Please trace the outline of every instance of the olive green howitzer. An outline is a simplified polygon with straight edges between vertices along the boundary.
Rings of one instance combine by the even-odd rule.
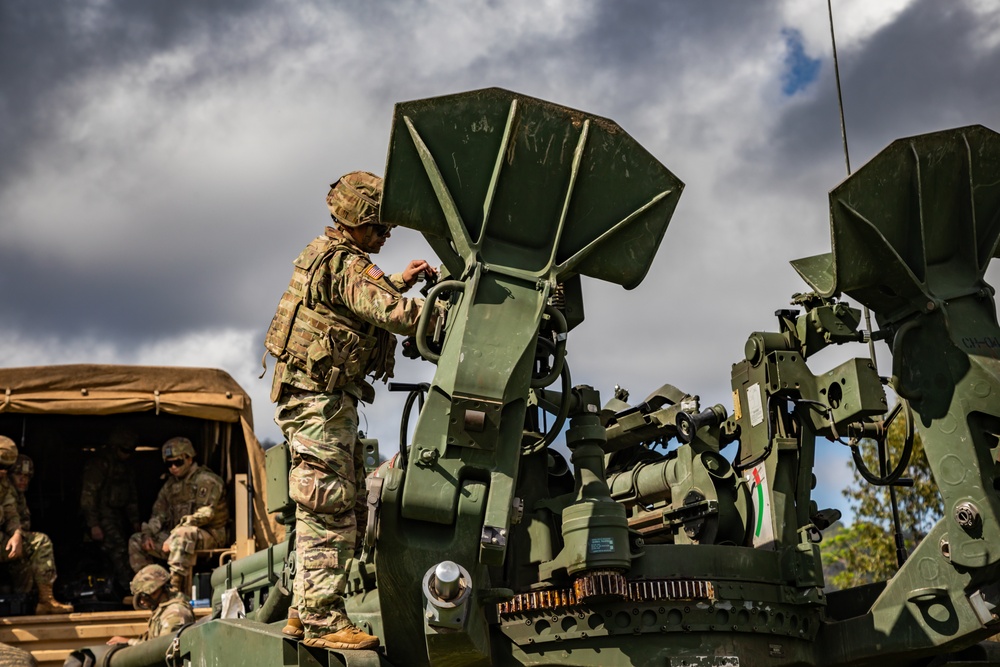
[[[431,286],[413,345],[437,369],[431,384],[409,385],[400,455],[368,479],[369,518],[362,551],[348,564],[347,611],[354,622],[383,640],[379,651],[324,651],[280,636],[295,566],[292,540],[215,573],[216,607],[225,588],[243,592],[248,618],[211,620],[182,631],[171,658],[188,664],[593,666],[662,665],[671,667],[1000,664],[986,638],[1000,631],[999,553],[1000,343],[993,294],[983,275],[1000,239],[1000,135],[978,126],[898,140],[830,193],[832,253],[792,262],[811,290],[792,297],[794,307],[777,311],[777,330],[752,333],[731,372],[732,408],[700,405],[700,397],[666,383],[636,402],[619,386],[603,401],[595,388],[570,379],[568,336],[584,321],[582,276],[633,288],[645,278],[684,185],[612,121],[503,90],[490,89],[396,105],[386,170],[382,218],[421,231],[443,263],[442,280]],[[889,421],[903,419],[909,441],[919,428],[946,513],[889,581],[827,593],[819,542],[839,513],[812,501],[817,448],[885,441]],[[815,373],[808,367],[815,354],[834,345],[862,345],[867,339],[885,340],[893,352],[891,377],[882,377],[866,353]],[[287,498],[287,450],[268,452],[270,508],[292,529],[294,508]],[[905,485],[905,458],[872,472],[857,453],[862,473],[874,486]],[[874,311],[878,329],[862,331],[862,313],[843,294]],[[127,649],[103,664],[148,665]],[[885,386],[903,398],[890,411]],[[409,411],[420,411],[409,437]]]

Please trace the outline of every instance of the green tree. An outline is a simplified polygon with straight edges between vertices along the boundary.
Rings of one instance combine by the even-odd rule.
[[[824,542],[824,558],[835,572],[828,582],[834,588],[841,589],[888,579],[898,569],[889,488],[870,485],[855,468],[853,484],[842,492],[854,513],[854,521],[851,526],[838,531]],[[902,476],[913,479],[913,487],[896,487],[897,503],[906,552],[910,553],[943,514],[943,504],[928,463],[919,433],[915,437],[909,466]],[[901,415],[890,426],[886,445],[890,467],[896,464],[903,449],[904,425]],[[863,442],[860,450],[869,470],[878,473],[877,448],[874,442]]]

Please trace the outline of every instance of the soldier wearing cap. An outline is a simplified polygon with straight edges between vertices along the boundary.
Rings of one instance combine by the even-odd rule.
[[[173,633],[185,626],[194,622],[193,610],[185,595],[171,586],[171,577],[161,565],[146,565],[135,575],[130,584],[134,607],[138,610],[153,610],[146,632],[136,639],[116,636],[108,640],[107,645],[122,644],[135,645],[160,636]]]
[[[5,548],[0,553],[0,560],[7,563],[13,580],[14,590],[19,593],[29,593],[35,587],[39,593],[35,614],[69,613],[73,611],[73,606],[56,601],[53,595],[53,585],[57,577],[52,541],[46,534],[30,531],[30,514],[24,494],[34,473],[33,461],[25,455],[18,455],[16,445],[10,438],[0,435],[0,505],[3,515],[2,537]]]
[[[289,494],[297,504],[295,529],[297,568],[293,589],[293,608],[284,632],[293,637],[304,636],[307,645],[338,649],[368,649],[378,645],[378,638],[360,631],[347,617],[342,597],[346,584],[345,567],[361,543],[367,513],[363,458],[358,436],[357,401],[372,402],[375,392],[367,377],[385,381],[393,375],[395,334],[413,335],[424,301],[401,296],[423,274],[433,278],[437,272],[424,260],[412,260],[402,273],[387,275],[369,258],[388,240],[393,226],[379,219],[383,179],[366,172],[352,172],[340,178],[328,193],[327,204],[336,227],[331,225],[294,260],[293,276],[267,332],[266,347],[277,359],[270,398],[277,403],[275,420],[291,447],[292,467],[289,478]]]
[[[223,480],[209,469],[198,465],[194,460],[195,450],[190,440],[183,437],[169,439],[162,447],[162,457],[170,475],[161,489],[153,506],[151,519],[141,525],[141,530],[131,536],[128,546],[129,557],[132,568],[137,572],[155,560],[167,560],[171,584],[178,591],[189,591],[192,569],[196,561],[195,550],[215,548],[226,544],[226,529],[229,513]]]
[[[116,430],[107,443],[84,466],[80,505],[91,539],[100,544],[103,551],[111,561],[117,582],[122,588],[127,590],[134,572],[128,561],[127,536],[140,530],[140,521],[134,472],[128,462],[136,447],[136,435],[128,431]]]

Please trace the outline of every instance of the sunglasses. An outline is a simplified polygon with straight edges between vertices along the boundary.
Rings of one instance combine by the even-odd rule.
[[[12,464],[4,465],[0,464],[0,471],[5,472],[9,472],[14,466],[14,464]]]
[[[133,605],[136,610],[152,610],[157,606],[150,594],[143,592],[141,592],[134,596]]]
[[[169,459],[164,462],[167,468],[182,467],[186,461],[182,458],[178,459]]]
[[[392,226],[383,224],[375,223],[370,223],[373,230],[377,235],[382,236],[387,236],[392,229]]]

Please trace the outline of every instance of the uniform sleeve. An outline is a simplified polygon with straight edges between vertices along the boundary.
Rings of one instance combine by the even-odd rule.
[[[27,502],[26,496],[20,491],[15,488],[17,503],[17,509],[21,525],[21,529],[24,531],[30,531],[31,515]]]
[[[17,501],[16,494],[13,487],[4,484],[2,494],[0,497],[0,507],[3,513],[3,523],[4,533],[9,537],[13,535],[17,530],[21,529],[21,524],[20,517],[17,510]]]
[[[424,303],[424,299],[403,297],[398,290],[392,288],[379,271],[368,271],[374,265],[364,257],[351,256],[344,261],[343,269],[333,274],[340,300],[346,308],[363,320],[395,334],[412,335],[416,332],[416,325]]]
[[[80,503],[83,514],[88,527],[92,528],[99,524],[99,496],[103,477],[102,468],[98,460],[92,459],[84,467]]]
[[[149,529],[145,531],[153,537],[162,530],[170,530],[174,526],[169,525],[169,504],[165,494],[166,487],[166,483],[159,492],[153,506],[150,520],[145,528]]]
[[[199,526],[207,525],[215,519],[216,508],[224,493],[222,479],[213,474],[202,474],[198,480],[195,501],[196,510],[181,521],[182,525]]]
[[[159,636],[173,633],[185,625],[193,622],[194,618],[192,610],[186,605],[178,604],[170,604],[160,617],[160,621]]]
[[[402,294],[409,290],[411,286],[407,285],[403,277],[403,272],[387,275],[386,279],[393,285],[396,290]]]

